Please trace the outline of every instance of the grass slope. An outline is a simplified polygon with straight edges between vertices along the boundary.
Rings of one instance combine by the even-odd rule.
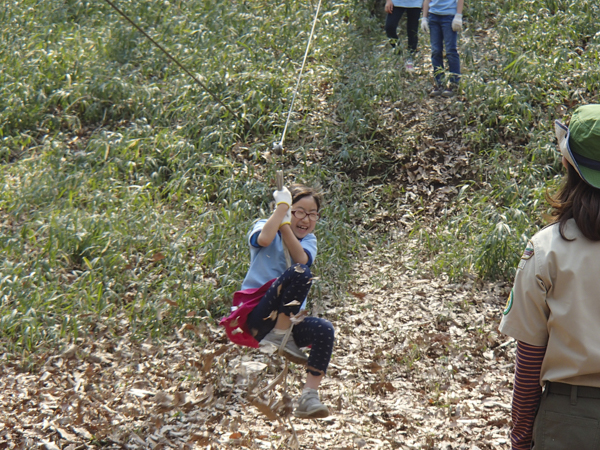
[[[322,279],[315,289],[316,299],[338,295],[351,278],[349,262],[365,244],[370,249],[392,242],[414,252],[414,265],[458,277],[509,278],[525,240],[542,224],[545,186],[554,184],[559,165],[553,153],[552,120],[566,115],[579,104],[597,101],[600,84],[598,20],[600,10],[595,1],[486,1],[467,6],[460,50],[464,62],[463,92],[455,101],[436,105],[427,98],[430,81],[428,38],[422,35],[419,77],[402,74],[400,58],[390,54],[379,15],[371,15],[372,2],[353,0],[325,2],[286,138],[284,155],[273,154],[271,144],[280,138],[317,2],[231,2],[224,4],[211,1],[118,2],[121,8],[207,85],[235,113],[234,117],[102,1],[11,1],[0,15],[0,218],[0,340],[3,350],[29,352],[75,340],[82,333],[96,333],[99,324],[116,335],[125,320],[139,337],[171,333],[175,326],[221,317],[247,266],[246,231],[254,218],[267,215],[275,171],[284,168],[286,179],[321,186],[328,200],[319,229],[320,249],[315,269]],[[399,241],[390,240],[390,229],[407,231]],[[424,176],[437,171],[448,176]]]

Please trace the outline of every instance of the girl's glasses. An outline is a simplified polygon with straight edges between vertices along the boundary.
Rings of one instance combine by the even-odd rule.
[[[302,220],[307,216],[308,216],[311,221],[315,222],[319,220],[320,216],[318,213],[311,213],[309,214],[302,210],[292,210],[291,212],[297,219]]]

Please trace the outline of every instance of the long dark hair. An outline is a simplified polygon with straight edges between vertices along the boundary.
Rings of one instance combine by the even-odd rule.
[[[586,183],[579,175],[571,164],[567,164],[567,176],[561,187],[555,196],[546,195],[548,201],[553,209],[551,215],[554,219],[554,223],[559,222],[559,231],[562,238],[568,241],[573,240],[567,238],[564,233],[567,221],[573,217],[579,229],[586,238],[592,241],[600,241],[600,189],[597,189]]]
[[[317,211],[320,211],[321,207],[322,199],[322,194],[315,189],[304,185],[298,184],[292,184],[289,188],[289,190],[292,195],[292,204],[296,203],[296,202],[305,197],[313,197],[317,205]]]

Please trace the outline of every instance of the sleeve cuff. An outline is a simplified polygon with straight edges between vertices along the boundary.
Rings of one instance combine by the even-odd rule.
[[[307,255],[308,259],[308,260],[306,265],[310,267],[312,265],[313,261],[313,259],[309,251],[305,249],[304,250]]]
[[[251,235],[250,240],[250,245],[251,245],[256,248],[260,248],[262,247],[258,244],[257,240],[260,233],[260,231],[256,231],[255,233]]]
[[[513,328],[502,323],[501,323],[499,327],[499,331],[503,334],[507,335],[517,340],[533,346],[540,347],[546,347],[548,340],[548,336],[533,336],[523,333],[521,330]]]

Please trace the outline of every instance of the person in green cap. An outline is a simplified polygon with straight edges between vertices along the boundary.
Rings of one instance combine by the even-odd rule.
[[[552,209],[553,222],[534,235],[528,243],[521,258],[499,329],[517,340],[512,415],[511,441],[513,450],[530,449],[572,449],[583,450],[600,448],[600,130],[600,105],[586,105],[578,108],[572,116],[569,127],[556,120],[555,131],[567,174],[559,191],[548,199]]]

